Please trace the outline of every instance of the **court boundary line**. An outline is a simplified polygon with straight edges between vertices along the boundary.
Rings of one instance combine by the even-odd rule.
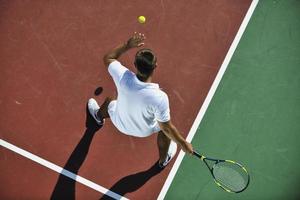
[[[42,158],[16,146],[2,139],[0,139],[0,145],[5,148],[14,152],[37,163],[56,172],[74,180],[75,181],[80,183],[86,186],[110,197],[119,200],[130,200],[125,197],[122,196],[91,181],[68,170],[65,169],[53,163]]]
[[[202,106],[201,107],[193,124],[186,139],[189,142],[191,142],[196,133],[197,130],[203,118],[210,103],[225,72],[237,47],[241,38],[242,38],[244,32],[257,5],[259,1],[260,0],[253,0],[244,18],[234,39],[225,57],[221,66],[211,87],[208,93]],[[157,199],[159,200],[163,200],[172,183],[175,176],[184,157],[185,153],[181,150],[180,150],[179,154],[167,178]]]

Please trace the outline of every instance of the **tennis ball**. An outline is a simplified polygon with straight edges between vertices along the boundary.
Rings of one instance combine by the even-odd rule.
[[[142,24],[143,24],[147,21],[146,20],[145,16],[139,16],[138,18],[138,22]]]

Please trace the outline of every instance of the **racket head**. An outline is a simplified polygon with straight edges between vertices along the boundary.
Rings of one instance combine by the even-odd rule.
[[[223,189],[228,192],[233,193],[239,193],[243,191],[248,187],[250,180],[250,176],[248,172],[244,166],[239,163],[236,162],[231,160],[219,160],[211,167],[211,172],[214,178],[215,183]]]

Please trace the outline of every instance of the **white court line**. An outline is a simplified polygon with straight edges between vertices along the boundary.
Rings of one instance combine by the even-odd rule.
[[[236,48],[240,40],[255,9],[259,1],[260,0],[253,0],[235,37],[225,58],[215,79],[202,106],[192,126],[186,139],[189,142],[191,142],[199,126],[208,107],[223,76],[231,59]],[[181,150],[168,176],[158,197],[158,200],[163,200],[171,184],[180,165],[182,161],[184,156],[184,152]]]
[[[103,187],[91,181],[71,172],[65,169],[46,160],[27,151],[20,148],[1,139],[0,140],[0,145],[14,152],[27,158],[44,166],[58,173],[68,177],[86,186],[104,194],[118,200],[128,200],[128,199]]]

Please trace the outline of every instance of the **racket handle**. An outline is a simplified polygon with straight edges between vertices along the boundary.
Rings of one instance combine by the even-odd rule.
[[[203,156],[198,153],[199,152],[193,151],[193,155],[199,158],[200,159],[204,158],[203,157]]]

